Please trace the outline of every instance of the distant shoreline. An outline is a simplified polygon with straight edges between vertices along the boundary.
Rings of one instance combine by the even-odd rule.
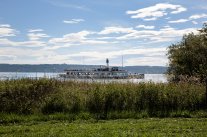
[[[43,72],[51,73],[57,72],[56,73],[64,72],[65,69],[75,69],[86,68],[88,69],[98,67],[101,65],[81,65],[63,64],[40,64],[36,65],[24,64],[0,64],[0,72],[32,72],[30,73],[40,72],[45,73]],[[161,66],[125,66],[124,69],[130,72],[136,73],[153,74],[162,74],[166,73],[167,69],[167,67]]]

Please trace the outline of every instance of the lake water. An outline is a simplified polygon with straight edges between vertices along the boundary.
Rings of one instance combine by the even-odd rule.
[[[0,72],[0,80],[13,79],[29,78],[33,79],[40,78],[58,78],[60,73],[42,73],[40,72],[36,73],[20,72]],[[83,81],[94,82],[92,81],[101,82],[131,82],[135,83],[142,82],[149,82],[162,83],[166,83],[167,81],[167,76],[163,74],[145,74],[145,75],[144,79],[127,79],[123,80],[119,79],[118,80],[116,79],[111,80],[105,79],[94,80],[78,79],[78,81]]]

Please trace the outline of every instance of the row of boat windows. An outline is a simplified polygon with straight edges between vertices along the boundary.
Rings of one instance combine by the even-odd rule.
[[[128,74],[126,73],[79,73],[81,72],[77,73],[71,72],[72,73],[68,72],[67,71],[67,75],[120,75],[125,76]]]

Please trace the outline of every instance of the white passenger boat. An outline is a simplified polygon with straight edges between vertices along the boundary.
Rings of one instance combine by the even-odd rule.
[[[89,69],[66,69],[65,72],[67,73],[63,74],[60,74],[60,77],[64,78],[77,79],[144,79],[144,74],[132,73],[128,72],[128,71],[123,69],[119,69],[119,67],[109,67],[109,61],[110,60],[106,59],[106,66],[100,66],[99,68]]]

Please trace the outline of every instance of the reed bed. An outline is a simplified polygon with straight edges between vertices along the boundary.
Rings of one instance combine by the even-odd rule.
[[[101,119],[111,119],[130,118],[153,117],[188,117],[200,115],[206,118],[205,90],[205,86],[201,84],[176,83],[161,83],[157,84],[153,83],[141,83],[137,84],[129,83],[110,83],[106,84],[102,83],[92,83],[68,81],[62,81],[43,79],[36,80],[24,79],[12,80],[0,81],[0,116],[7,114],[39,115],[51,115],[59,113],[65,114],[73,118],[77,118],[86,119],[90,118]]]

